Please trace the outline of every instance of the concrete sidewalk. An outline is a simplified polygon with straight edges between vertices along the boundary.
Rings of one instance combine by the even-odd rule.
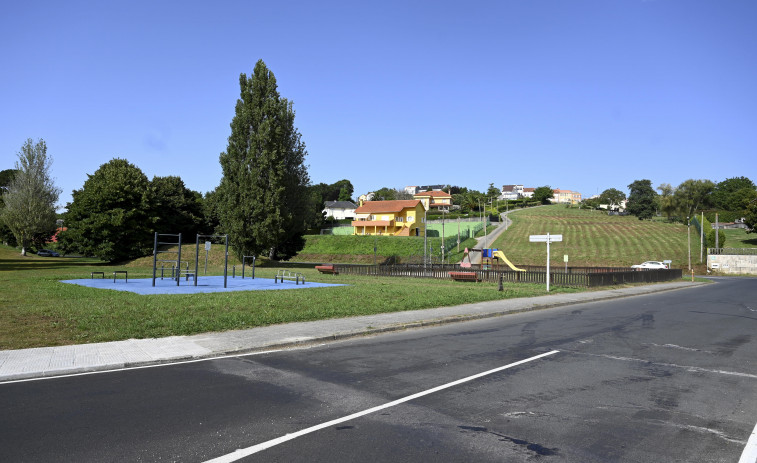
[[[207,358],[324,342],[364,335],[498,316],[511,313],[633,296],[698,286],[705,283],[674,282],[626,288],[493,301],[439,308],[308,322],[293,323],[235,331],[153,339],[133,339],[114,342],[0,351],[0,382],[116,369]]]

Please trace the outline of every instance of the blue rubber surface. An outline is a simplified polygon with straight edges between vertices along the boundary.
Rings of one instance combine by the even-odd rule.
[[[241,291],[276,290],[310,289],[325,287],[344,286],[346,285],[308,282],[297,285],[294,280],[286,280],[275,284],[273,279],[259,278],[227,278],[227,289],[223,285],[223,276],[202,276],[195,287],[192,278],[188,281],[182,278],[178,287],[176,281],[166,278],[162,280],[158,278],[155,282],[155,287],[152,286],[152,278],[141,278],[124,280],[123,275],[119,275],[114,284],[113,278],[105,278],[66,280],[60,281],[63,283],[74,284],[93,288],[126,291],[142,295],[173,294],[191,294]]]

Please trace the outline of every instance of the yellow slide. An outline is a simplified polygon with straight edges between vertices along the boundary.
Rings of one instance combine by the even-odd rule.
[[[492,253],[493,258],[494,257],[499,259],[507,265],[512,269],[518,271],[526,271],[525,269],[521,269],[514,266],[504,254],[502,251],[497,250]]]

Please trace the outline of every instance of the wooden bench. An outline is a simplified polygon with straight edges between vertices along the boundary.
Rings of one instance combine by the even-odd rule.
[[[315,266],[315,269],[319,271],[320,273],[325,274],[329,273],[334,275],[338,275],[338,271],[335,269],[334,265],[318,265],[320,266]]]
[[[479,280],[475,272],[469,272],[449,271],[449,275],[453,280],[458,281],[469,281],[478,282]]]

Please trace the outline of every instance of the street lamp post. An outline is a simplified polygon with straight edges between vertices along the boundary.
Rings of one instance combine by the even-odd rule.
[[[424,273],[426,269],[427,257],[427,215],[426,210],[424,204]]]

